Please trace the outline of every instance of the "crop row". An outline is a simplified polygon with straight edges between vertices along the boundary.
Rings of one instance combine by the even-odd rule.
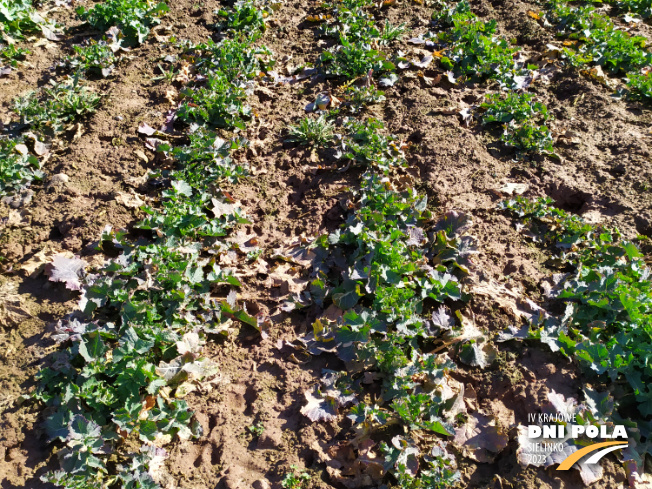
[[[16,99],[13,104],[13,110],[20,118],[19,122],[9,127],[7,133],[0,136],[0,196],[16,193],[35,180],[41,180],[44,176],[38,156],[44,156],[51,146],[53,139],[65,132],[73,122],[95,111],[102,98],[84,85],[84,78],[91,76],[109,76],[118,61],[120,53],[126,51],[127,47],[142,41],[148,33],[150,26],[159,22],[159,17],[168,9],[164,3],[152,9],[147,2],[140,0],[109,0],[86,11],[82,6],[78,10],[79,16],[93,27],[103,32],[109,28],[114,28],[99,42],[91,40],[83,45],[74,45],[72,54],[64,57],[57,67],[68,74],[59,83],[53,80],[46,86]],[[1,38],[7,43],[0,57],[7,59],[15,65],[29,53],[23,48],[16,48],[14,38],[20,39],[24,33],[47,29],[49,33],[56,27],[39,16],[33,9],[30,1],[22,0],[0,10]],[[31,155],[28,144],[33,150]]]
[[[552,315],[542,310],[534,315],[531,323],[513,336],[538,340],[576,361],[591,381],[595,380],[606,389],[602,392],[585,390],[587,401],[600,413],[603,423],[626,424],[629,429],[628,434],[636,441],[622,455],[628,475],[634,480],[638,474],[643,474],[646,458],[652,455],[648,441],[652,435],[649,421],[652,414],[652,368],[649,357],[652,346],[652,273],[635,241],[625,240],[617,230],[588,224],[580,218],[553,207],[551,199],[528,200],[520,197],[503,203],[503,208],[522,221],[541,246],[558,255],[559,270],[566,272],[553,282],[547,295],[550,300],[559,304],[564,311],[563,315]]]
[[[185,46],[183,55],[189,76],[174,120],[190,129],[186,145],[172,147],[159,138],[156,149],[177,168],[159,175],[166,183],[159,206],[143,208],[147,216],[135,226],[135,235],[107,228],[100,241],[100,249],[114,259],[84,281],[79,307],[83,314],[72,314],[59,322],[56,340],[67,348],[59,352],[53,365],[39,373],[39,386],[33,397],[44,404],[47,417],[45,428],[51,442],[55,442],[62,470],[47,474],[43,479],[68,488],[107,487],[138,488],[159,488],[151,473],[166,454],[161,447],[175,439],[183,440],[199,436],[202,431],[182,397],[201,386],[201,381],[215,375],[217,366],[200,355],[207,334],[219,334],[229,322],[240,319],[256,327],[256,319],[236,307],[234,288],[241,284],[233,271],[220,266],[220,255],[234,246],[223,240],[231,228],[247,221],[239,207],[218,187],[222,181],[237,181],[247,170],[233,161],[232,154],[247,143],[242,137],[221,138],[214,129],[240,130],[250,118],[246,98],[257,76],[264,71],[269,52],[250,45],[262,33],[262,25],[248,30],[246,38],[235,22],[228,20],[227,31],[232,38],[219,42]],[[122,447],[142,443],[140,453],[126,453]],[[215,298],[219,288],[233,290],[225,300]],[[251,4],[234,8],[234,19]],[[155,131],[150,135],[166,139],[165,133]],[[94,7],[100,11],[113,1]]]
[[[433,52],[433,57],[442,69],[448,72],[448,79],[458,84],[498,84],[500,91],[487,94],[485,101],[465,114],[467,121],[474,117],[489,127],[500,123],[504,129],[500,140],[520,153],[554,155],[553,138],[550,129],[544,124],[550,117],[544,104],[535,101],[533,95],[524,92],[533,80],[533,71],[538,67],[527,65],[519,52],[519,48],[497,34],[497,24],[495,20],[482,20],[473,13],[468,2],[464,0],[451,5],[444,4],[432,14],[435,30],[420,38],[413,38],[409,42],[423,45]]]
[[[383,102],[386,94],[376,88],[375,74],[381,85],[390,86],[398,80],[395,61],[382,49],[400,36],[405,26],[375,26],[373,1],[347,0],[326,6],[326,12],[313,18],[324,23],[318,31],[339,41],[318,57],[317,68],[337,82],[345,82],[337,97],[321,94],[314,103],[318,118],[308,117],[289,129],[291,139],[303,144],[334,147],[343,168],[361,167],[364,171],[360,188],[353,190],[352,209],[344,224],[335,232],[318,237],[312,245],[317,258],[313,264],[313,278],[304,298],[325,309],[334,306],[342,313],[338,320],[322,318],[315,320],[312,333],[302,339],[311,353],[333,352],[346,362],[346,372],[328,373],[310,395],[303,411],[312,421],[331,420],[343,412],[353,421],[356,435],[350,443],[368,463],[367,472],[378,484],[387,471],[401,488],[433,488],[449,486],[460,478],[455,459],[447,450],[444,438],[453,435],[458,413],[453,406],[460,393],[450,373],[456,366],[446,356],[432,353],[436,346],[460,335],[460,325],[450,308],[459,309],[466,298],[460,282],[473,252],[471,238],[461,236],[470,225],[469,217],[451,212],[438,221],[428,208],[427,198],[411,188],[411,179],[405,175],[405,146],[395,135],[385,135],[383,121],[366,115],[366,105]],[[370,462],[366,456],[374,447],[385,456],[382,464]],[[396,435],[388,437],[386,431],[389,426]]]
[[[577,67],[596,65],[615,75],[624,75],[629,89],[627,95],[631,98],[649,101],[652,97],[652,53],[645,49],[646,39],[641,36],[634,36],[616,27],[611,19],[606,15],[597,11],[593,6],[570,6],[562,0],[553,0],[547,4],[547,9],[543,17],[555,30],[557,36],[566,40],[561,50],[562,56],[572,65]],[[637,10],[636,2],[621,2]]]

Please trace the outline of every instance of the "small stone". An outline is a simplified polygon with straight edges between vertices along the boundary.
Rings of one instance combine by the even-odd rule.
[[[65,184],[69,182],[69,176],[63,173],[59,173],[52,176],[49,181],[49,185],[61,185]]]
[[[252,485],[253,489],[270,489],[271,487],[268,481],[264,479],[262,479],[254,481]]]

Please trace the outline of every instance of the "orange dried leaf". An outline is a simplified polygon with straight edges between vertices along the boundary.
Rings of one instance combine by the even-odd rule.
[[[156,400],[155,396],[146,396],[144,400],[144,404],[143,409],[146,411],[151,410],[156,404]]]

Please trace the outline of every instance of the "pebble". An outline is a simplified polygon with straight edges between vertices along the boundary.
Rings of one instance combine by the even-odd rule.
[[[49,185],[53,185],[64,184],[69,182],[69,176],[63,173],[59,173],[52,176],[49,181]]]

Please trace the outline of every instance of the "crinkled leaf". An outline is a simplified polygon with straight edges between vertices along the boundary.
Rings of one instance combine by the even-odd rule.
[[[81,259],[76,257],[70,258],[62,254],[54,255],[52,262],[45,267],[45,272],[51,281],[58,282],[63,282],[69,290],[81,290],[82,286],[81,279],[83,272],[88,263]]]

